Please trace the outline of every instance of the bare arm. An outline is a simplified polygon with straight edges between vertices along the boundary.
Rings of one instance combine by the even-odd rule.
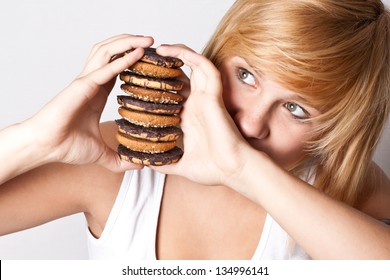
[[[99,234],[103,229],[114,201],[122,179],[123,173],[113,172],[97,164],[78,165],[59,163],[48,163],[17,176],[1,185],[0,190],[0,235],[6,234],[26,229],[75,213],[84,212],[87,218],[89,226],[94,233]],[[100,130],[105,143],[113,149],[117,144],[115,136],[116,125],[112,122],[101,124]]]
[[[86,212],[85,197],[86,188],[81,183],[85,183],[86,173],[83,177],[78,176],[78,180],[74,180],[80,171],[87,168],[78,168],[78,166],[67,165],[58,163],[60,164],[48,164],[32,170],[14,178],[1,186],[0,191],[0,235],[6,234],[30,228],[53,220],[62,217],[81,212]]]
[[[46,162],[46,157],[47,153],[43,150],[39,152],[37,147],[35,147],[36,140],[34,140],[35,133],[33,128],[25,124],[15,124],[0,131],[0,137],[1,141],[0,150],[0,161],[3,163],[0,169],[0,184],[14,177]]]
[[[295,240],[299,244],[314,258],[321,259],[390,259],[390,226],[377,220],[385,215],[390,215],[388,207],[375,214],[379,215],[375,218],[333,199],[279,168],[261,154],[256,154],[252,152],[246,156],[247,162],[238,177],[231,181],[231,186],[261,204]],[[386,189],[390,189],[388,177],[383,180]],[[250,174],[261,174],[262,178],[260,185],[257,178]],[[385,203],[390,204],[388,199]],[[374,208],[378,209],[378,205]]]

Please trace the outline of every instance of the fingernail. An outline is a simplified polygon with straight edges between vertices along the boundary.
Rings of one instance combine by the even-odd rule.
[[[152,36],[147,35],[143,35],[137,34],[133,36],[137,37],[148,38],[152,38]]]

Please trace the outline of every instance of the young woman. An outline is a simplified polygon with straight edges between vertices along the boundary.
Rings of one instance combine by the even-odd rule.
[[[0,170],[0,234],[5,234],[37,225],[73,213],[84,212],[88,223],[88,240],[91,258],[174,259],[338,259],[343,258],[390,259],[390,228],[386,223],[390,217],[390,181],[372,161],[372,154],[388,116],[390,75],[390,17],[380,1],[260,1],[238,0],[227,13],[202,56],[183,46],[159,46],[158,53],[181,58],[192,70],[182,121],[184,155],[178,163],[167,166],[148,168],[120,161],[116,153],[115,127],[113,123],[99,124],[99,118],[116,76],[143,55],[142,48],[153,45],[153,38],[125,35],[113,37],[95,46],[81,75],[32,118],[0,132],[0,161],[8,163]],[[134,48],[131,53],[111,62],[111,56]]]

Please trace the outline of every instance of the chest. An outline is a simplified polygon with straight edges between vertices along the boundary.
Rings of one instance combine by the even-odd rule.
[[[192,185],[167,179],[162,200],[157,230],[156,251],[158,259],[251,259],[258,246],[266,215],[265,211],[246,198],[225,187],[209,187]]]

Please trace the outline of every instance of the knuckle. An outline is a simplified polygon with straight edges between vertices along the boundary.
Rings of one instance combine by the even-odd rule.
[[[97,50],[96,54],[105,59],[106,60],[110,60],[112,56],[110,53],[109,48],[107,45],[108,44],[102,44],[104,45],[100,45]]]

